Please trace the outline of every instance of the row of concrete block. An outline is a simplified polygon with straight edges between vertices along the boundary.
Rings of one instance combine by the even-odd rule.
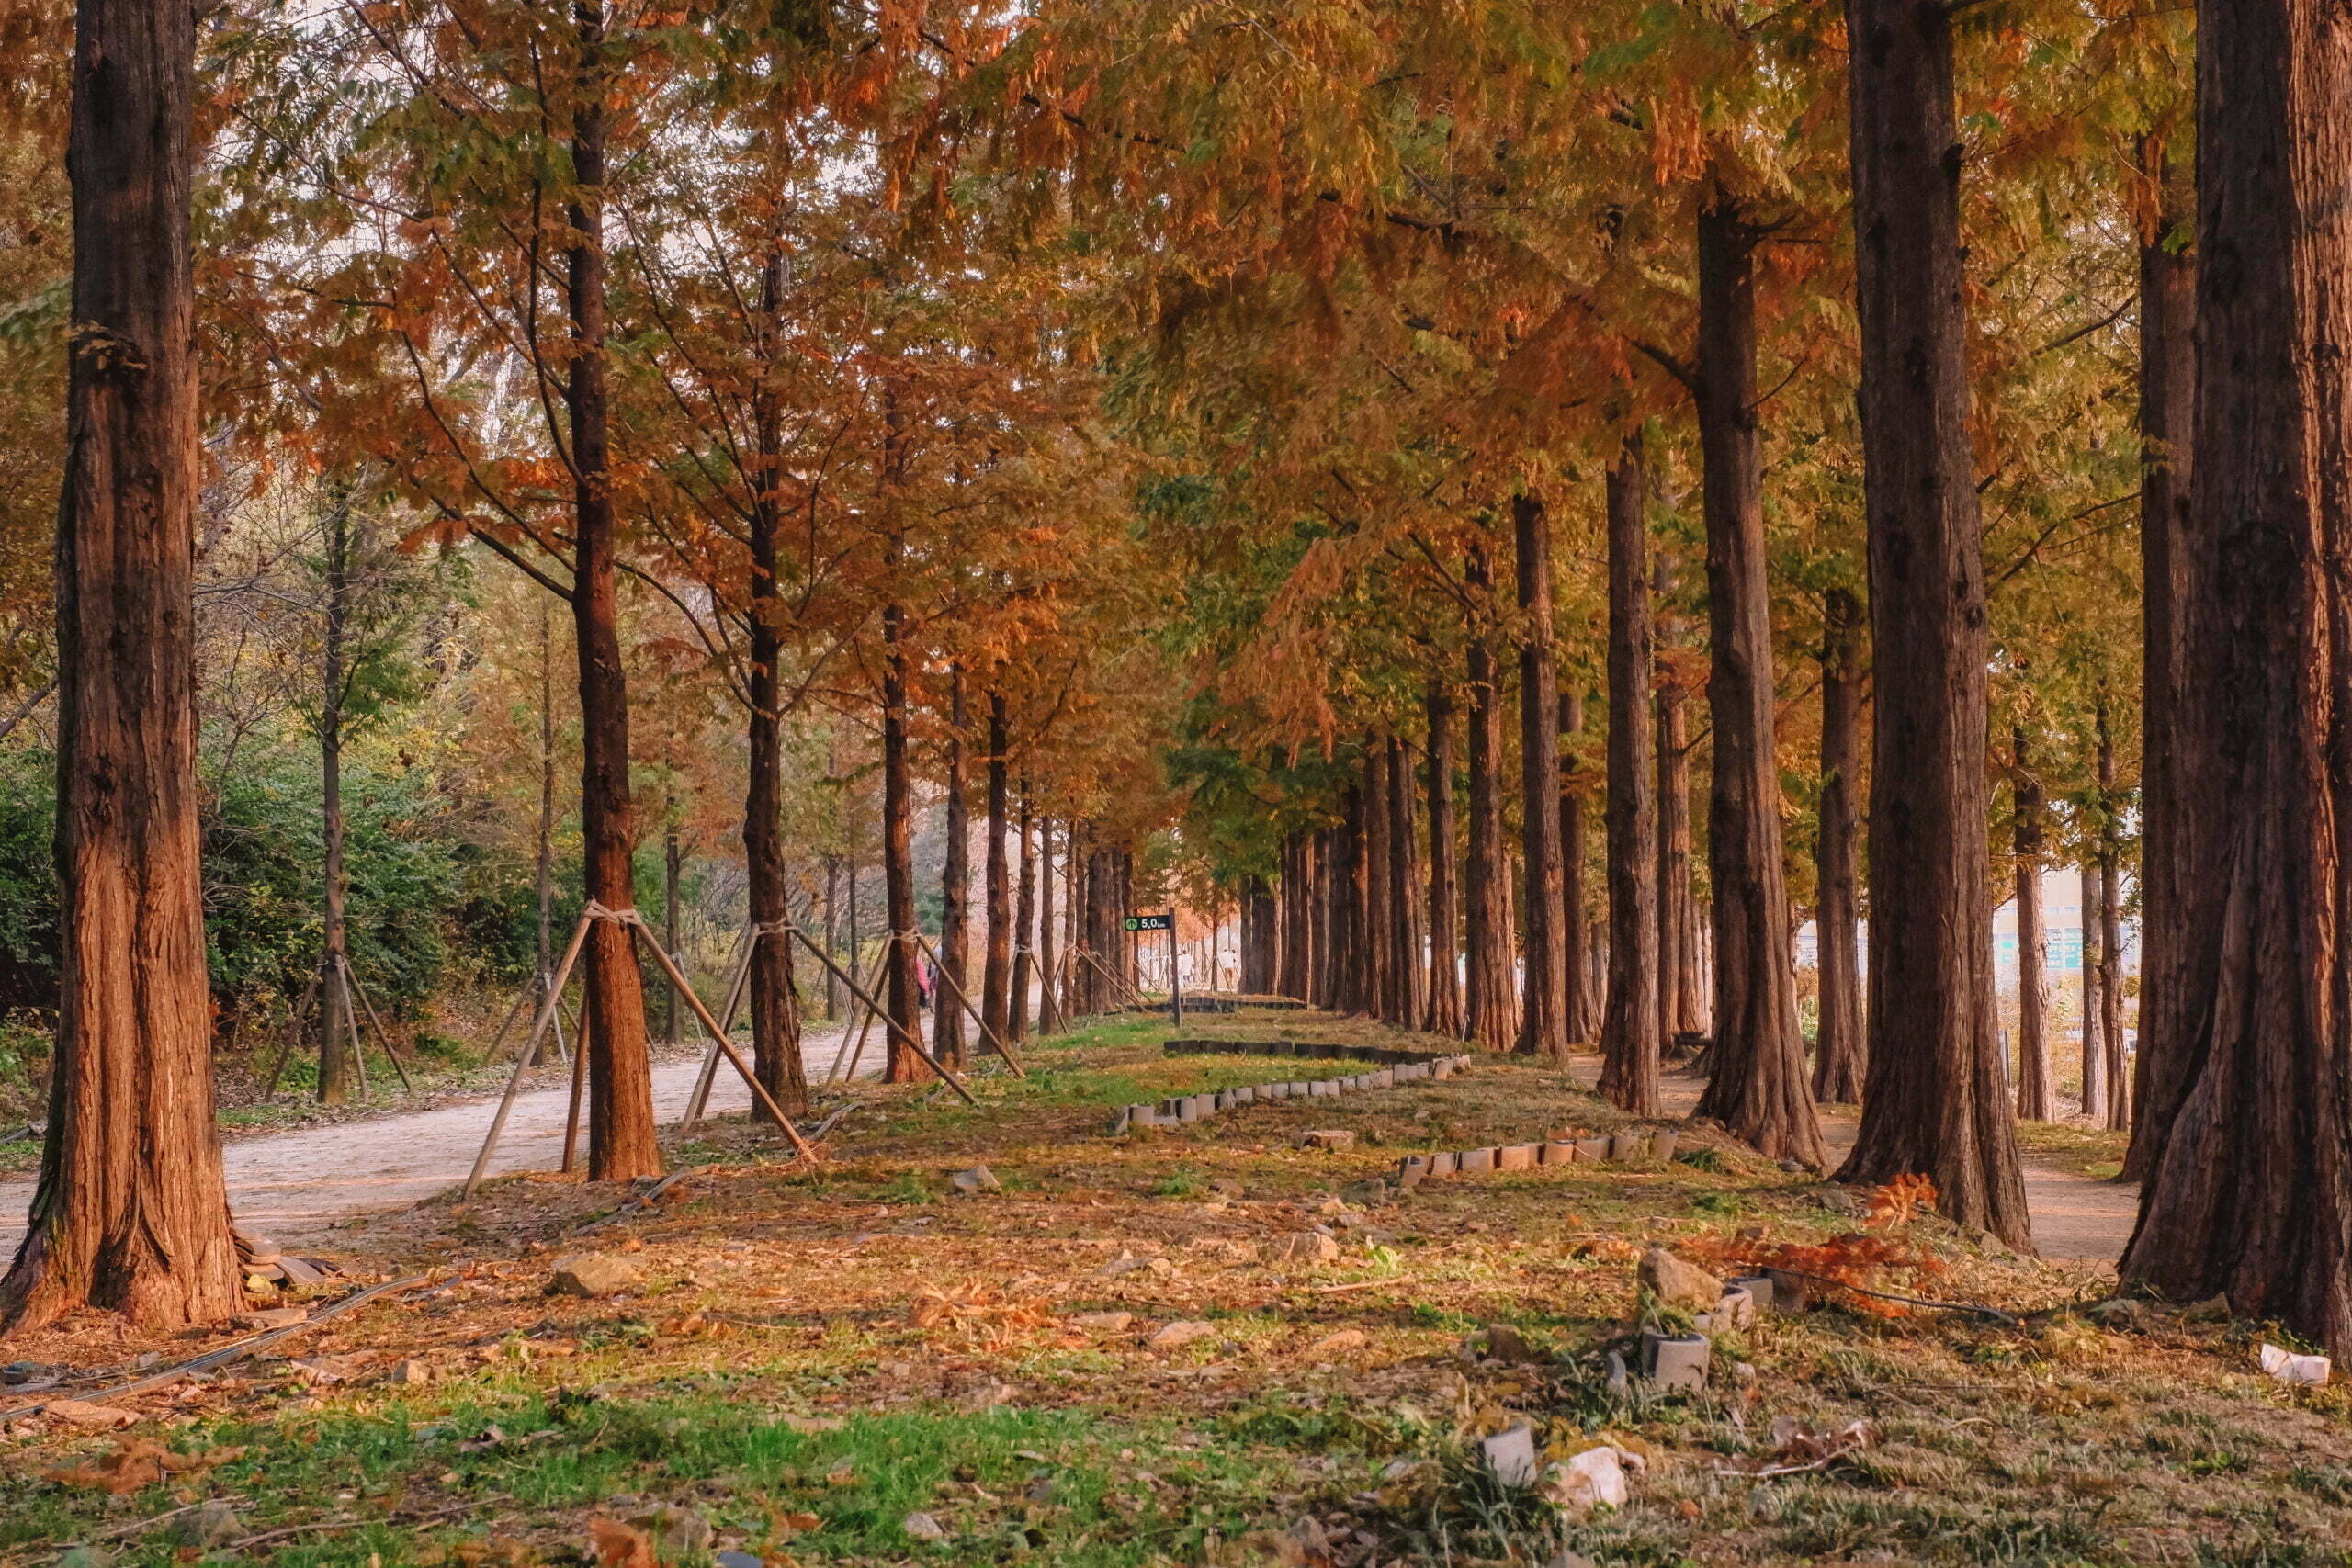
[[[1163,1050],[1168,1055],[1287,1055],[1320,1060],[1357,1061],[1389,1066],[1448,1062],[1465,1071],[1471,1061],[1469,1054],[1434,1053],[1389,1048],[1354,1046],[1303,1041],[1277,1040],[1234,1040],[1209,1038],[1182,1038],[1165,1041]]]
[[[1242,1106],[1283,1100],[1326,1098],[1360,1090],[1389,1088],[1403,1083],[1444,1079],[1468,1066],[1467,1055],[1442,1055],[1404,1062],[1343,1078],[1281,1081],[1168,1099],[1155,1104],[1140,1102],[1123,1106],[1114,1113],[1111,1130],[1115,1135],[1136,1127],[1190,1124]]]
[[[1397,1185],[1406,1190],[1430,1177],[1521,1170],[1575,1162],[1621,1162],[1646,1158],[1658,1161],[1671,1160],[1679,1145],[1679,1134],[1673,1131],[1628,1133],[1573,1140],[1559,1140],[1408,1156],[1398,1160]]]

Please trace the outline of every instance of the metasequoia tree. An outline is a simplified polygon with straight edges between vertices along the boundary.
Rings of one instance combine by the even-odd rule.
[[[1633,1116],[1660,1114],[1659,1057],[1663,1041],[1656,973],[1657,931],[1654,871],[1657,823],[1652,756],[1651,639],[1645,468],[1639,435],[1629,435],[1608,475],[1606,498],[1607,568],[1609,581],[1607,858],[1609,971],[1600,1042],[1603,1062],[1600,1089],[1603,1097]]]
[[[1863,611],[1849,590],[1840,586],[1826,590],[1823,603],[1823,632],[1818,655],[1821,698],[1818,787],[1816,795],[1815,921],[1820,992],[1814,1092],[1816,1101],[1847,1104],[1860,1100],[1866,1059],[1860,961],[1857,831],[1862,754],[1861,731],[1864,677],[1862,666]]]
[[[2123,1277],[2184,1301],[2226,1292],[2234,1311],[2275,1318],[2339,1356],[2352,1352],[2352,1047],[2342,998],[2340,946],[2346,903],[2342,717],[2346,656],[2340,643],[2352,391],[2337,345],[2352,335],[2352,218],[2336,196],[2352,122],[2352,39],[2342,13],[2310,0],[2259,0],[2200,9],[2197,51],[2199,330],[2190,493],[2174,538],[2182,548],[2179,636],[2199,655],[2186,663],[2181,705],[2170,717],[2180,819],[2198,823],[2176,841],[2176,903],[2151,918],[2173,922],[2175,1055],[2142,1109],[2151,1155],[2138,1228],[2120,1265]]]
[[[2024,1246],[2030,1232],[1994,1005],[1987,824],[1984,581],[1972,451],[1959,213],[1961,152],[1954,118],[1951,17],[1914,0],[1849,0],[1849,88],[1875,708],[1870,829],[1869,1056],[1860,1131],[1840,1179],[1880,1182],[1914,1172],[1931,1177],[1946,1213]]]
[[[144,1328],[216,1323],[243,1305],[216,1131],[198,844],[193,581],[199,457],[190,208],[195,27],[191,10],[139,0],[82,0],[76,9],[67,160],[74,200],[73,339],[66,388],[67,446],[55,563],[59,712],[57,833],[62,966],[50,1115],[28,1232],[0,1288],[0,1316],[21,1332],[86,1304],[112,1308]]]

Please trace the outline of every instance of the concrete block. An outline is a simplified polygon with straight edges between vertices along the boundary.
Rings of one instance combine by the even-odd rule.
[[[1516,1171],[1534,1168],[1538,1162],[1540,1145],[1504,1145],[1496,1151],[1498,1169],[1503,1171]]]
[[[1202,1120],[1203,1112],[1200,1097],[1188,1096],[1178,1099],[1175,1104],[1176,1120],[1181,1123],[1187,1124]]]
[[[1308,1087],[1309,1097],[1326,1098],[1337,1096],[1338,1087],[1334,1080],[1313,1080]]]
[[[1430,1162],[1426,1156],[1406,1156],[1398,1160],[1395,1184],[1399,1192],[1409,1192],[1430,1176]]]
[[[1371,1087],[1384,1089],[1393,1087],[1396,1081],[1394,1069],[1385,1067],[1371,1075]]]
[[[1444,1080],[1452,1076],[1453,1069],[1451,1059],[1441,1059],[1430,1065],[1431,1077],[1439,1080]]]
[[[1541,1163],[1547,1166],[1570,1164],[1576,1156],[1576,1145],[1573,1141],[1560,1140],[1550,1140],[1542,1145]]]
[[[1650,1140],[1648,1134],[1618,1134],[1609,1139],[1608,1158],[1612,1161],[1624,1161],[1639,1158],[1646,1152]]]
[[[1711,1357],[1710,1342],[1701,1334],[1668,1336],[1645,1330],[1640,1340],[1640,1375],[1658,1389],[1704,1391]]]
[[[1604,1137],[1578,1139],[1575,1144],[1577,1157],[1579,1161],[1599,1162],[1610,1158],[1610,1146],[1611,1140]]]
[[[1455,1175],[1459,1170],[1459,1156],[1453,1152],[1440,1152],[1428,1156],[1430,1173],[1433,1178]]]
[[[1294,1080],[1288,1084],[1291,1098],[1308,1098],[1311,1092],[1311,1086],[1305,1081]]]
[[[1761,1273],[1729,1277],[1724,1283],[1725,1294],[1737,1290],[1750,1298],[1751,1311],[1771,1311],[1775,1304],[1775,1292],[1772,1279],[1768,1275]]]
[[[1671,1162],[1679,1147],[1679,1134],[1673,1131],[1665,1131],[1657,1134],[1652,1140],[1651,1156],[1661,1162]]]
[[[1496,1168],[1498,1150],[1494,1148],[1460,1151],[1458,1156],[1459,1169],[1464,1174],[1488,1173]]]
[[[1767,1269],[1773,1287],[1773,1308],[1776,1313],[1786,1314],[1798,1314],[1806,1311],[1810,1303],[1810,1281],[1802,1275],[1781,1269]]]

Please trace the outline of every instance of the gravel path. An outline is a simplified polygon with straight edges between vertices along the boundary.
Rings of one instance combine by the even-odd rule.
[[[497,1103],[494,1096],[379,1118],[232,1140],[224,1148],[224,1168],[233,1213],[245,1225],[281,1241],[318,1238],[331,1222],[349,1215],[411,1206],[464,1181],[478,1153]],[[555,1087],[519,1094],[490,1169],[493,1174],[559,1168],[569,1089]],[[682,1114],[699,1070],[698,1056],[657,1065],[652,1075],[656,1117],[666,1125]],[[0,1182],[0,1249],[12,1250],[23,1233],[34,1183],[27,1178]],[[813,1084],[832,1066],[842,1032],[831,1029],[804,1038],[803,1057]],[[709,1105],[714,1114],[748,1110],[751,1096],[738,1076],[722,1063]],[[882,1031],[870,1033],[858,1076],[874,1076],[880,1067]]]

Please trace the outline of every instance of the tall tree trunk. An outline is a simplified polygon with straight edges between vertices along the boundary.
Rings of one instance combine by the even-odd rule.
[[[1345,823],[1339,829],[1333,878],[1332,926],[1334,936],[1333,1010],[1352,1015],[1371,1014],[1376,1000],[1370,924],[1366,917],[1370,894],[1365,825],[1368,813],[1363,787],[1352,784],[1344,795]]]
[[[933,1017],[933,1049],[950,1068],[962,1067],[966,1059],[965,1016],[956,998],[967,993],[969,845],[966,728],[968,722],[966,677],[961,663],[954,663],[949,671],[949,729],[945,750],[944,850],[942,880],[942,919],[939,948],[940,970]]]
[[[905,610],[900,604],[886,604],[883,617],[885,652],[882,694],[884,768],[884,863],[887,919],[884,1001],[889,1016],[908,1035],[919,1038],[923,1025],[916,968],[917,952],[911,935],[916,926],[912,839],[912,785],[906,719],[909,659],[905,645]],[[894,1083],[915,1081],[929,1071],[896,1031],[889,1033],[886,1078]]]
[[[2013,846],[2020,1007],[2018,1055],[2018,1115],[2024,1120],[2051,1120],[2054,1100],[2045,1024],[2045,953],[2041,890],[2043,840],[2041,785],[2032,775],[2028,737],[2021,724],[2013,728],[2014,797]]]
[[[2190,590],[2188,518],[2197,375],[2196,334],[2197,265],[2194,250],[2176,243],[2194,223],[2194,194],[2186,160],[2168,156],[2161,143],[2143,144],[2143,161],[2162,197],[2140,246],[2139,423],[2143,446],[2141,507],[2143,654],[2141,808],[2143,909],[2138,1052],[2131,1092],[2115,1096],[2122,1121],[2134,1128],[2122,1176],[2143,1182],[2154,1167],[2154,1132],[2171,1126],[2186,1080],[2193,1021],[2180,1010],[2188,993],[2181,935],[2196,922],[2215,918],[2209,904],[2189,912],[2201,893],[2182,881],[2185,846],[2199,826],[2183,817],[2180,748],[2176,734],[2188,679],[2188,646],[2183,636],[2183,612]],[[2130,1110],[2136,1101],[2143,1111],[2133,1122]]]
[[[1363,739],[1363,780],[1360,795],[1361,851],[1364,900],[1358,911],[1368,964],[1364,1010],[1385,1022],[1396,1022],[1395,979],[1399,967],[1391,919],[1391,861],[1389,844],[1391,820],[1385,742],[1367,733]]]
[[[1468,641],[1465,673],[1470,700],[1467,754],[1470,817],[1466,872],[1466,1038],[1497,1050],[1509,1050],[1515,1042],[1518,1027],[1514,955],[1516,942],[1510,903],[1510,870],[1504,843],[1502,691],[1490,625],[1483,610]],[[1492,561],[1481,545],[1466,553],[1464,582],[1484,607],[1492,598]]]
[[[571,152],[576,186],[567,219],[578,241],[567,254],[569,306],[575,344],[564,389],[577,490],[572,592],[582,733],[582,827],[587,897],[611,910],[634,912],[635,814],[630,779],[628,697],[617,626],[617,544],[610,480],[604,202],[606,128],[605,20],[601,0],[574,5],[579,47],[580,107],[575,110]],[[591,927],[580,963],[585,977],[582,1029],[589,1053],[589,1178],[600,1181],[633,1180],[662,1171],[653,1111],[643,980],[630,929],[612,920],[596,920]]]
[[[750,506],[751,607],[745,622],[749,654],[747,735],[748,765],[742,832],[752,933],[747,985],[755,1077],[787,1115],[797,1117],[808,1109],[808,1092],[801,1045],[802,1025],[789,928],[792,917],[783,833],[784,785],[782,759],[786,609],[779,575],[783,525],[780,507],[765,484],[754,484]],[[775,364],[784,300],[784,254],[778,243],[763,260],[758,331],[761,364]],[[783,463],[782,415],[777,399],[763,380],[752,397],[753,439],[762,474],[775,474]],[[833,887],[839,863],[828,856],[827,945],[833,945]],[[753,1106],[753,1121],[766,1119],[765,1106]]]
[[[1817,897],[1815,918],[1820,999],[1814,1092],[1817,1101],[1844,1104],[1858,1103],[1863,1089],[1865,1055],[1860,962],[1860,932],[1856,843],[1859,790],[1861,770],[1860,724],[1863,695],[1861,608],[1846,588],[1831,588],[1825,596],[1825,633],[1820,657],[1822,705],[1820,765],[1815,852]]]
[[[1657,941],[1663,1031],[1669,1039],[1700,1027],[1696,927],[1691,883],[1690,761],[1687,692],[1670,665],[1661,671],[1657,695],[1657,745],[1658,777]],[[1677,639],[1679,620],[1668,614],[1657,616],[1658,642],[1663,647]],[[1658,574],[1661,593],[1670,581],[1670,568],[1662,560]]]
[[[662,941],[673,960],[678,962],[681,952],[681,888],[683,851],[676,821],[669,819],[664,826],[664,922]],[[674,984],[665,980],[664,1041],[673,1046],[679,1042],[681,998]],[[665,802],[665,817],[674,812],[674,800]]]
[[[1006,843],[1010,808],[1007,701],[1001,693],[991,692],[989,697],[985,880],[986,924],[981,1012],[987,1032],[1001,1040],[1008,1028],[1012,946],[1011,875]],[[1106,964],[1115,964],[1112,951],[1098,947],[1096,955]]]
[[[535,839],[535,877],[537,904],[536,973],[542,987],[551,982],[553,959],[555,784],[555,738],[551,611],[544,599],[539,605],[539,796]],[[543,1041],[538,1050],[538,1060],[548,1060],[548,1042]]]
[[[2108,1055],[2103,1032],[2106,1011],[2099,990],[2104,975],[2098,953],[2103,933],[2109,890],[2104,859],[2094,846],[2086,853],[2080,875],[2082,886],[2081,930],[2083,1114],[2098,1122],[2105,1121],[2109,1099],[2107,1074]]]
[[[149,1329],[218,1322],[243,1306],[216,1129],[199,859],[193,581],[198,439],[189,231],[194,9],[140,0],[79,0],[67,162],[74,209],[67,446],[55,565],[59,716],[56,851],[62,968],[47,1135],[28,1233],[0,1289],[7,1325],[27,1332],[85,1304],[115,1309]]]
[[[1562,739],[1558,793],[1563,883],[1562,949],[1565,986],[1563,1009],[1569,1041],[1579,1044],[1596,1040],[1598,1029],[1597,1005],[1589,988],[1585,872],[1588,856],[1586,795],[1587,787],[1577,746],[1586,728],[1585,699],[1582,691],[1563,691],[1558,697],[1558,732]]]
[[[1870,848],[1869,1074],[1859,1135],[1842,1179],[1883,1182],[1910,1172],[1932,1178],[1945,1213],[2022,1247],[2030,1244],[1991,971],[1985,674],[1990,654],[1970,415],[1958,183],[1962,164],[1952,91],[1951,10],[1916,0],[1848,0],[1865,485],[1876,705]]]
[[[326,596],[319,735],[322,784],[323,928],[320,972],[320,1049],[317,1099],[322,1104],[346,1104],[356,1084],[352,1053],[351,996],[342,965],[347,961],[345,855],[345,833],[342,795],[341,760],[346,688],[345,665],[349,590],[349,504],[347,492],[337,493],[325,519],[323,561]]]
[[[1550,527],[1547,509],[1540,497],[1521,492],[1512,499],[1519,605],[1524,621],[1520,659],[1522,759],[1522,842],[1525,874],[1523,999],[1516,1050],[1564,1060],[1568,1045],[1566,911],[1558,807],[1559,756],[1555,658],[1552,608]]]
[[[1764,1153],[1819,1168],[1827,1163],[1812,1097],[1797,1010],[1781,837],[1767,545],[1762,511],[1753,254],[1758,233],[1719,185],[1703,200],[1698,218],[1699,311],[1698,396],[1710,610],[1709,702],[1713,758],[1709,831],[1713,992],[1712,1075],[1697,1109]]]
[[[1014,948],[1008,1006],[1007,1041],[1017,1043],[1028,1038],[1029,996],[1035,975],[1035,954],[1033,936],[1036,908],[1036,873],[1032,833],[1032,804],[1026,779],[1020,783],[1016,831],[1019,847],[1017,886],[1014,906]]]
[[[1401,1030],[1419,1030],[1430,994],[1427,935],[1420,921],[1420,840],[1418,811],[1414,811],[1414,756],[1398,735],[1387,738],[1387,921],[1391,921],[1387,944],[1395,953],[1395,978],[1389,982],[1397,1012],[1390,1021]]]
[[[2100,914],[2099,937],[2101,1035],[2105,1059],[2106,1123],[2112,1131],[2131,1126],[2131,1079],[2121,1021],[2121,918],[2122,896],[2115,791],[2115,753],[2106,699],[2102,693],[2095,707],[2096,773],[2101,804],[2097,847],[2105,895]]]
[[[1056,1033],[1064,1027],[1060,999],[1057,991],[1057,956],[1053,862],[1053,819],[1049,817],[1039,818],[1039,863],[1038,968],[1040,974],[1038,1031],[1041,1035]]]
[[[1600,1041],[1603,1062],[1599,1092],[1612,1104],[1636,1117],[1656,1117],[1663,1111],[1658,1066],[1663,1033],[1657,965],[1657,809],[1653,791],[1652,676],[1653,661],[1645,510],[1646,468],[1638,435],[1630,435],[1608,476],[1606,491],[1609,730],[1606,761],[1606,862],[1609,901],[1608,983]]]
[[[1459,938],[1460,914],[1454,816],[1453,697],[1443,680],[1433,678],[1429,686],[1425,705],[1427,729],[1426,786],[1429,799],[1429,881],[1430,991],[1423,1026],[1431,1034],[1461,1039],[1465,1032]]]

